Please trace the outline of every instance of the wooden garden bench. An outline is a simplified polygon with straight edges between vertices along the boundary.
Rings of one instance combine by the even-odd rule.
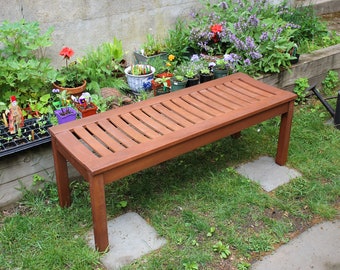
[[[238,73],[229,76],[136,103],[50,128],[54,159],[54,163],[59,196],[59,202],[62,207],[70,206],[71,202],[67,164],[68,160],[89,183],[92,211],[95,246],[100,251],[106,250],[109,246],[104,186],[123,177],[160,163],[230,135],[236,134],[246,128],[276,116],[281,116],[281,120],[276,159],[277,164],[284,165],[287,159],[288,149],[293,112],[296,95],[288,91],[284,91],[256,80],[242,73]]]

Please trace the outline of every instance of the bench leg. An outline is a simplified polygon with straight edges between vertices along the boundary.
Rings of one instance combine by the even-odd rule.
[[[56,147],[51,147],[53,148],[54,165],[55,169],[56,181],[58,190],[59,202],[60,206],[63,207],[67,207],[71,205],[71,197],[69,183],[68,173],[67,162],[65,158],[56,150]],[[52,138],[52,146],[54,145],[54,142]]]
[[[289,103],[289,107],[288,112],[285,113],[281,115],[281,119],[279,136],[278,143],[277,151],[276,160],[275,160],[277,164],[282,166],[286,163],[288,155],[288,152],[290,137],[291,128],[293,116],[294,106],[294,101],[293,101]]]
[[[102,252],[106,251],[109,246],[108,236],[107,219],[106,212],[105,189],[105,185],[104,180],[102,176],[97,176],[89,180],[92,211],[93,225],[94,234],[95,246],[98,251]]]

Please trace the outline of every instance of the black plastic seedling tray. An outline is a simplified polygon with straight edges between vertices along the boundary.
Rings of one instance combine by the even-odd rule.
[[[3,125],[4,124],[0,125],[0,157],[1,157],[16,153],[23,150],[29,149],[33,147],[47,143],[51,141],[51,137],[47,129],[52,126],[51,122],[48,119],[34,118],[31,119],[26,119],[25,122],[24,127],[21,128],[21,132],[14,134],[10,134],[8,128]]]

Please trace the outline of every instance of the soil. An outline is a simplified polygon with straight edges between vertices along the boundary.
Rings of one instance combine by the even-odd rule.
[[[322,19],[327,22],[329,31],[330,30],[332,30],[336,31],[337,34],[340,35],[340,12],[336,12],[334,13],[326,14],[322,15]]]

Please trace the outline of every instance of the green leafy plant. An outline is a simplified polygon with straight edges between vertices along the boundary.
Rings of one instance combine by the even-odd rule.
[[[159,74],[166,71],[167,67],[166,65],[166,61],[161,57],[154,57],[147,59],[147,65],[149,65],[155,68],[155,75]]]
[[[216,230],[216,228],[214,227],[210,227],[209,232],[207,234],[208,237],[212,237]]]
[[[306,78],[297,78],[299,79],[295,80],[295,86],[293,90],[295,94],[296,93],[298,97],[297,96],[296,102],[299,103],[305,102],[307,93],[306,91],[309,86],[308,79]]]
[[[27,22],[23,20],[15,22],[4,21],[0,26],[0,88],[1,90],[0,101],[7,103],[11,95],[15,95],[20,106],[25,107],[25,102],[30,99],[38,100],[40,96],[48,92],[50,83],[52,82],[55,76],[55,70],[50,64],[50,60],[44,56],[44,49],[52,44],[51,35],[53,28],[49,28],[45,33],[41,33],[38,22]]]
[[[231,252],[229,246],[230,245],[225,245],[221,242],[223,241],[221,241],[217,242],[214,246],[213,244],[213,248],[214,252],[215,252],[219,253],[221,258],[224,259],[228,258],[231,254]]]
[[[166,46],[165,45],[164,40],[151,34],[149,34],[148,33],[146,42],[142,44],[140,51],[142,55],[147,56],[152,56],[160,53],[165,51]]]
[[[72,88],[80,86],[84,84],[85,75],[83,74],[79,68],[79,65],[74,61],[70,63],[69,62],[69,61],[74,54],[74,52],[72,48],[67,47],[63,47],[59,53],[60,57],[61,55],[65,61],[65,66],[59,69],[55,79],[58,85],[59,85],[66,88]]]
[[[315,8],[311,5],[297,5],[299,6],[282,5],[281,8],[280,17],[284,20],[299,26],[291,38],[292,41],[298,45],[300,53],[307,53],[313,50],[319,49],[325,47],[337,44],[340,42],[340,36],[335,33],[335,31],[328,31],[326,22],[322,21],[320,17],[316,12]]]
[[[237,264],[237,269],[240,270],[246,270],[250,268],[251,264],[247,262],[241,262]]]
[[[165,51],[166,51],[168,55],[174,55],[177,62],[177,64],[179,64],[185,61],[189,61],[188,53],[189,55],[189,39],[187,38],[189,35],[189,30],[186,24],[183,20],[177,20],[174,28],[168,30],[168,35],[165,39],[165,45],[166,43]]]
[[[339,79],[339,75],[336,71],[330,70],[329,70],[325,78],[322,82],[322,90],[325,94],[329,96],[333,94],[334,91],[339,84],[340,80]]]
[[[185,262],[187,263],[183,263],[184,268],[186,269],[184,270],[198,270],[199,268],[197,263],[195,262]]]
[[[30,99],[29,98],[28,103],[30,107],[33,112],[39,112],[40,115],[46,115],[53,114],[53,109],[51,105],[50,98],[51,100],[51,94],[48,93],[41,96],[37,99]],[[28,115],[28,119],[29,118],[32,116]]]
[[[162,85],[163,88],[167,88],[168,86],[168,80],[171,78],[169,77],[159,77],[161,78],[157,78],[153,79],[156,80],[154,81]]]
[[[97,48],[89,49],[85,55],[79,59],[77,59],[77,64],[79,72],[83,74],[87,82],[87,91],[94,93],[99,94],[100,89],[104,87],[113,87],[120,90],[128,89],[128,86],[126,82],[121,76],[124,72],[124,68],[126,67],[126,62],[124,58],[125,54],[123,47],[122,41],[114,37],[111,42],[107,42],[100,44]]]

